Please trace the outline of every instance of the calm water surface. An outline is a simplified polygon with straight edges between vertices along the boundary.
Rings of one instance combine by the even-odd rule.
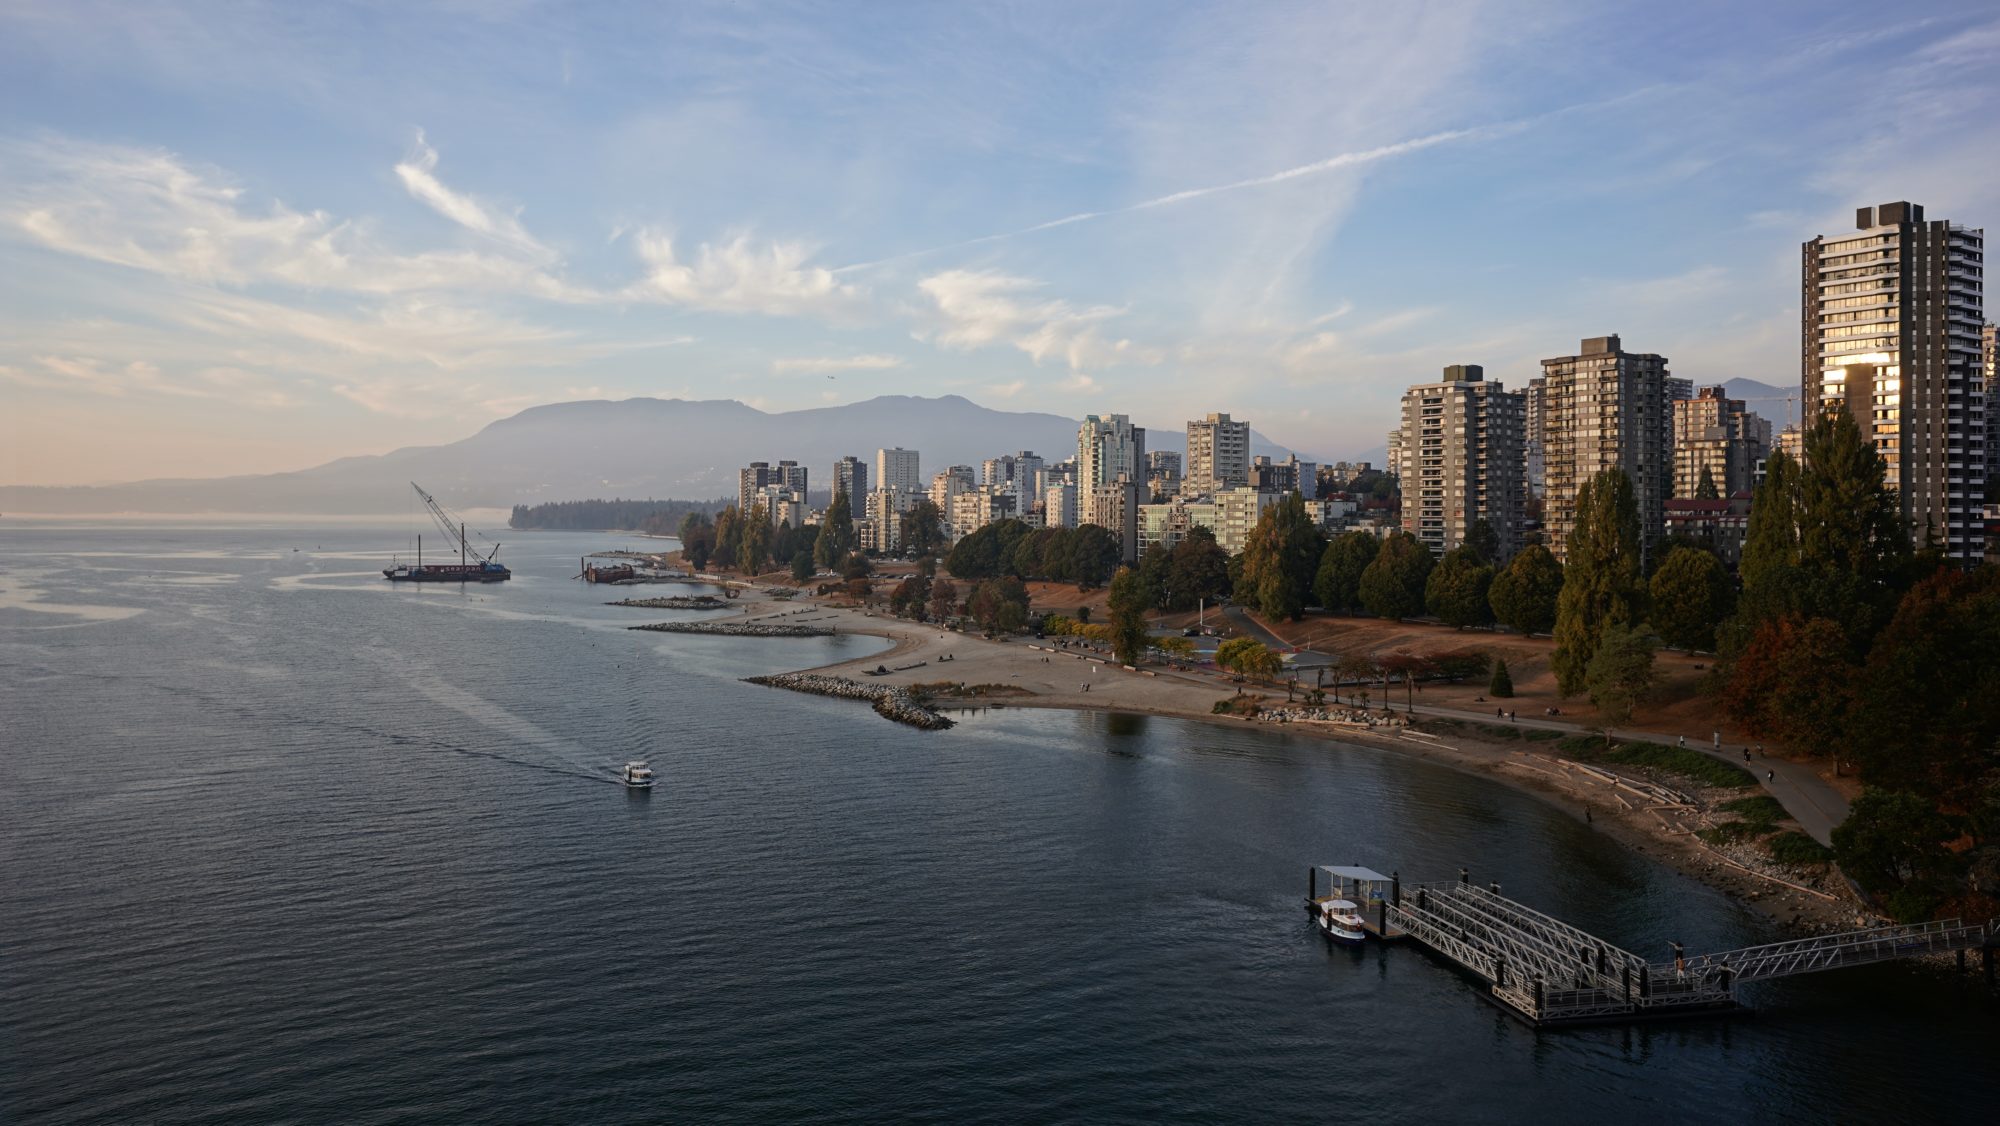
[[[676,615],[609,608],[607,592],[569,581],[578,555],[619,537],[516,533],[506,549],[516,581],[467,590],[394,588],[375,573],[407,530],[346,527],[37,524],[0,520],[0,1120],[29,1122],[882,1120],[1333,1120],[1618,1122],[1992,1122],[2000,1090],[1996,1007],[1951,983],[1890,967],[1780,983],[1756,991],[1754,1018],[1538,1035],[1506,1019],[1446,969],[1410,948],[1328,949],[1297,908],[1308,863],[1359,863],[1428,879],[1459,868],[1636,950],[1661,955],[1670,938],[1700,949],[1770,938],[1759,919],[1531,798],[1421,762],[1258,731],[1104,714],[987,711],[942,734],[900,729],[859,705],[752,688],[737,678],[875,651],[874,638],[752,640],[630,633],[619,626]],[[611,781],[619,764],[643,755],[663,776],[659,792],[635,796]]]

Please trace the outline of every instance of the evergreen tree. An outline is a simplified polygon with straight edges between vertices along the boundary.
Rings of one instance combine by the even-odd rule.
[[[1360,583],[1360,596],[1365,609],[1379,617],[1395,620],[1419,616],[1424,612],[1424,595],[1428,579],[1434,564],[1427,546],[1406,532],[1395,532],[1383,541],[1375,558],[1364,571]]]
[[[1147,592],[1149,608],[1164,608],[1168,599],[1168,587],[1171,575],[1171,555],[1163,542],[1155,541],[1142,554],[1138,563],[1137,572],[1142,589]],[[1113,588],[1115,592],[1117,579],[1114,575]]]
[[[1630,719],[1634,710],[1649,698],[1656,683],[1654,663],[1658,639],[1644,628],[1618,622],[1605,625],[1586,670],[1586,684],[1590,699],[1609,724],[1623,724]]]
[[[1378,554],[1382,541],[1366,531],[1352,530],[1335,537],[1323,552],[1314,583],[1314,591],[1320,606],[1331,613],[1353,614],[1362,608],[1360,590],[1362,575]]]
[[[921,556],[939,553],[947,544],[943,517],[937,506],[928,497],[916,501],[909,510],[899,516],[898,530],[901,548],[905,555]]]
[[[1695,498],[1703,500],[1715,500],[1720,499],[1720,494],[1712,473],[1712,466],[1704,464],[1701,470],[1700,478],[1695,493]]]
[[[1514,697],[1514,690],[1509,671],[1504,659],[1496,658],[1488,693],[1495,699],[1508,699]]]
[[[729,505],[717,516],[714,527],[715,541],[710,557],[718,568],[729,569],[735,566],[743,535],[743,515],[736,505]]]
[[[790,566],[793,579],[797,582],[802,584],[810,580],[814,574],[815,564],[812,552],[805,550],[800,550],[792,558]]]
[[[1641,579],[1640,532],[1637,502],[1628,476],[1615,466],[1598,472],[1578,493],[1575,525],[1570,535],[1554,633],[1556,646],[1552,661],[1561,695],[1572,696],[1585,688],[1587,672],[1607,627],[1636,625],[1641,617],[1645,592]]]
[[[1831,410],[1808,430],[1804,439],[1805,465],[1797,489],[1800,563],[1809,573],[1851,575],[1870,585],[1890,581],[1903,574],[1912,548],[1896,495],[1886,484],[1886,464],[1846,410]]]
[[[1563,584],[1563,569],[1546,547],[1535,543],[1525,548],[1495,577],[1489,590],[1489,604],[1497,620],[1525,636],[1552,631],[1556,620],[1558,602]]]
[[[1445,554],[1428,576],[1425,591],[1425,604],[1431,614],[1455,629],[1490,624],[1493,618],[1489,602],[1489,591],[1495,571],[1470,544],[1463,544]]]
[[[1841,730],[1849,756],[1860,762],[1863,778],[1874,786],[1914,792],[1961,809],[1977,808],[1983,787],[2000,783],[2000,619],[2000,567],[1988,566],[1968,572],[1944,570],[1922,581],[1903,597],[1890,624],[1875,639],[1863,673],[1855,678],[1855,702]]]
[[[1119,570],[1110,585],[1108,601],[1114,653],[1120,664],[1136,666],[1144,652],[1147,638],[1145,613],[1154,603],[1157,594],[1148,586],[1144,573],[1130,566]]]
[[[1650,582],[1651,622],[1668,646],[1688,651],[1715,649],[1717,626],[1728,616],[1735,592],[1725,568],[1712,552],[1679,545],[1671,550]]]
[[[738,567],[746,575],[760,574],[769,558],[773,530],[767,509],[760,501],[745,514],[741,523],[742,530],[736,557]]]
[[[1301,495],[1295,490],[1262,513],[1246,544],[1244,554],[1244,581],[1251,587],[1251,602],[1269,619],[1287,618],[1295,620],[1301,619],[1323,548],[1325,539],[1307,515]]]
[[[1797,567],[1800,562],[1796,506],[1798,466],[1783,449],[1777,449],[1767,459],[1764,481],[1755,490],[1738,570],[1746,590],[1755,589],[1778,569]]]
[[[822,519],[819,532],[812,549],[813,560],[820,568],[834,569],[856,546],[856,538],[849,494],[845,489],[836,489],[832,500]]]

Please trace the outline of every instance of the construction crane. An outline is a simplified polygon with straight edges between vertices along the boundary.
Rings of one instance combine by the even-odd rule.
[[[469,543],[464,522],[456,519],[431,495],[415,482],[410,484],[418,497],[422,499],[433,519],[445,534],[448,540],[460,544],[462,559],[484,563],[496,563],[500,545],[482,534],[481,538],[491,545],[490,549],[483,555]]]

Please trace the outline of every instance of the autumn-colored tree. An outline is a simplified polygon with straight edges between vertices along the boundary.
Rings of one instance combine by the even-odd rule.
[[[1724,709],[1754,734],[1785,743],[1793,751],[1817,755],[1831,754],[1842,745],[1846,714],[1859,670],[1851,663],[1846,637],[1839,624],[1827,619],[1789,616],[1761,624],[1734,666],[1723,692]]]
[[[958,587],[949,579],[941,576],[932,580],[929,597],[931,616],[934,620],[943,621],[953,615],[957,610]]]
[[[1306,513],[1301,495],[1295,491],[1286,495],[1279,503],[1264,510],[1249,537],[1243,553],[1243,581],[1248,588],[1249,599],[1267,619],[1288,618],[1295,621],[1302,617],[1324,547],[1324,537]]]
[[[1225,640],[1216,651],[1215,662],[1220,667],[1235,671],[1245,676],[1268,679],[1276,676],[1282,668],[1282,656],[1256,640],[1245,636]]]

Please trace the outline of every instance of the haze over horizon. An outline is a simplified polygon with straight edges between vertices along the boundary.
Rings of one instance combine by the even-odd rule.
[[[1799,242],[1851,227],[1854,207],[1904,198],[1971,227],[2000,224],[1999,125],[2000,22],[1990,4],[1636,6],[1451,3],[1385,10],[1340,5],[1008,7],[741,5],[564,9],[533,3],[395,8],[25,3],[0,11],[0,485],[72,484],[301,469],[339,457],[452,442],[529,405],[580,399],[737,399],[769,412],[902,395],[958,395],[1007,411],[1127,413],[1152,423],[1228,410],[1283,445],[1339,457],[1378,447],[1404,385],[1464,361],[1515,387],[1585,336],[1615,333],[1698,382],[1796,379]]]

